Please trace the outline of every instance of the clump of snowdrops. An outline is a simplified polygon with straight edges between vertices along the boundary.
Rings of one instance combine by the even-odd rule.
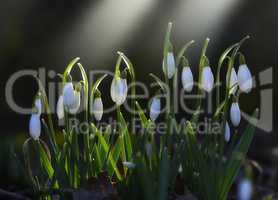
[[[64,127],[55,126],[44,87],[37,78],[39,89],[34,101],[34,111],[31,115],[29,131],[31,137],[24,143],[23,148],[26,169],[35,193],[40,195],[41,199],[51,199],[53,193],[58,194],[60,199],[68,199],[62,191],[66,188],[77,189],[86,187],[91,178],[96,178],[105,171],[111,183],[116,188],[121,199],[127,199],[166,200],[175,190],[176,181],[178,176],[185,180],[184,186],[199,199],[217,200],[225,200],[237,176],[252,140],[255,128],[254,124],[249,124],[243,132],[236,133],[241,122],[241,111],[238,101],[240,93],[249,93],[252,88],[252,77],[246,63],[244,55],[239,51],[241,46],[247,37],[227,48],[220,57],[217,67],[212,68],[206,55],[209,39],[205,39],[199,62],[198,76],[193,75],[189,62],[186,56],[186,51],[195,41],[187,42],[176,55],[170,39],[172,24],[169,23],[164,43],[162,71],[164,75],[163,79],[153,74],[149,74],[156,83],[158,88],[150,102],[148,113],[144,111],[136,100],[135,73],[133,64],[123,53],[118,52],[119,56],[116,63],[115,72],[110,89],[110,97],[117,106],[116,120],[119,125],[115,131],[108,124],[105,130],[97,128],[97,123],[102,120],[103,108],[101,92],[98,88],[106,76],[102,76],[93,83],[89,83],[85,70],[77,58],[70,62],[61,76],[63,87],[63,91],[58,99],[56,113],[57,118],[66,122]],[[178,81],[180,77],[184,92],[189,93],[196,87],[197,94],[212,95],[215,88],[221,88],[224,94],[220,104],[213,112],[212,122],[218,122],[221,126],[218,134],[207,133],[199,136],[194,126],[202,120],[200,112],[204,106],[201,98],[196,100],[196,109],[191,118],[174,128],[177,122],[173,108],[175,95],[174,90],[178,88]],[[131,114],[131,121],[138,117],[144,132],[139,134],[132,131],[128,124],[128,119],[122,112],[122,105],[130,91],[131,97],[131,107],[135,112]],[[80,120],[89,124],[90,128],[84,133],[80,133],[70,126],[69,120],[78,116]],[[163,119],[167,130],[166,134],[160,135],[155,134],[156,120],[160,114]],[[72,82],[71,71],[75,66],[81,72],[82,80]],[[246,192],[240,187],[239,198],[246,199]],[[251,192],[250,185],[247,179],[242,184]],[[226,76],[221,80],[221,70],[226,71]],[[165,112],[161,113],[162,103],[166,104]],[[46,140],[42,140],[41,133],[42,129]],[[133,84],[129,92],[127,84]],[[58,135],[62,136],[62,141],[58,141]],[[82,115],[75,115],[81,109]],[[258,111],[254,111],[255,119]],[[169,90],[171,84],[174,89]],[[35,161],[40,165],[34,165]],[[162,97],[167,100],[162,101]]]

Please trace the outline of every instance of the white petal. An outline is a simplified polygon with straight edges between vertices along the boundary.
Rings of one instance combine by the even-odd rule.
[[[201,87],[207,92],[211,92],[213,88],[214,84],[214,77],[210,67],[208,66],[207,66],[203,68],[202,72],[202,76]]]
[[[63,100],[65,107],[70,108],[74,106],[75,100],[75,96],[74,92],[73,85],[70,81],[69,83],[66,83],[63,90]]]
[[[34,140],[38,140],[40,136],[41,132],[41,125],[40,116],[37,114],[32,114],[30,119],[29,126],[29,131],[30,135]]]
[[[228,123],[226,121],[225,128],[225,133],[224,137],[226,142],[229,142],[230,140],[230,128]]]
[[[231,74],[230,81],[229,85],[230,93],[235,94],[236,91],[238,86],[237,83],[238,85],[238,81],[236,72],[234,68],[232,68]]]
[[[64,118],[64,106],[63,99],[63,95],[60,95],[60,96],[58,100],[56,108],[56,112],[58,117],[59,120],[60,118],[60,120]]]
[[[160,113],[161,107],[161,103],[159,98],[154,97],[151,103],[150,110],[150,117],[152,121],[155,121],[159,115]]]
[[[80,107],[81,97],[81,95],[79,91],[74,91],[74,104],[69,108],[69,112],[72,114],[76,114],[78,111]]]
[[[175,65],[175,61],[174,54],[172,52],[168,52],[167,57],[167,64],[166,68],[167,70],[167,75],[170,80],[173,76],[174,76],[176,68]]]
[[[251,73],[248,68],[246,64],[242,65],[240,65],[238,72],[238,82],[240,90],[246,93],[249,93],[251,91],[252,87],[252,77]]]
[[[251,200],[252,196],[252,185],[251,181],[247,179],[243,179],[243,181],[242,179],[238,185],[238,199],[241,200]]]
[[[97,121],[100,121],[103,115],[103,106],[102,99],[99,97],[98,97],[94,99],[92,110],[94,116]]]
[[[182,82],[184,90],[188,92],[191,92],[193,88],[193,75],[191,70],[190,67],[183,67],[182,76]]]
[[[134,163],[125,161],[123,163],[124,168],[125,167],[126,167],[130,169],[134,169],[136,165]]]
[[[115,77],[112,82],[110,90],[111,97],[114,102],[119,106],[119,105],[123,104],[127,96],[127,83],[126,79],[118,78]]]
[[[40,115],[41,115],[42,111],[42,102],[40,98],[38,98],[34,101],[36,102],[34,103],[37,110],[37,114]]]
[[[240,124],[241,118],[241,112],[239,106],[240,105],[236,102],[235,102],[233,103],[232,104],[230,110],[230,118],[232,123],[234,127],[236,127]]]

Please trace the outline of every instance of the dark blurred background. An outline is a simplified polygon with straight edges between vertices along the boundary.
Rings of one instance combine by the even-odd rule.
[[[172,38],[176,51],[184,44],[193,39],[197,42],[189,51],[188,56],[195,74],[197,75],[197,65],[203,40],[207,37],[211,38],[208,54],[212,67],[216,65],[221,52],[227,47],[249,34],[252,38],[241,48],[246,56],[248,64],[255,76],[269,67],[273,67],[273,83],[263,87],[266,88],[273,88],[273,102],[277,102],[278,24],[278,0],[272,0],[263,1],[259,0],[248,1],[244,0],[98,0],[94,1],[84,0],[75,1],[71,0],[43,0],[39,1],[33,0],[10,0],[1,3],[0,10],[0,75],[1,85],[0,106],[1,134],[4,138],[8,135],[13,139],[20,133],[25,133],[27,136],[29,115],[20,115],[11,110],[6,101],[4,92],[6,83],[11,75],[21,69],[37,69],[41,67],[61,73],[71,59],[78,56],[86,69],[113,69],[117,57],[116,50],[121,50],[129,57],[136,67],[137,79],[146,82],[150,81],[147,74],[152,72],[157,74],[161,73],[161,67],[163,40],[167,24],[170,20],[174,23]],[[273,107],[273,130],[267,134],[259,129],[252,147],[251,154],[259,155],[268,147],[274,147],[278,145],[277,128],[277,103]],[[16,101],[21,107],[30,107],[36,90],[36,84],[32,78],[29,77],[17,80],[13,93]],[[260,104],[259,87],[247,97],[242,99],[242,107],[251,110]],[[7,162],[1,161],[2,174],[10,166]],[[260,158],[265,159],[265,153]],[[9,142],[5,145],[9,148]]]

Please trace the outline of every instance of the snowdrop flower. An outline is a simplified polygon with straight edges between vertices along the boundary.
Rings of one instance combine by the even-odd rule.
[[[127,80],[125,78],[115,77],[114,78],[111,85],[110,91],[111,97],[113,101],[114,102],[119,106],[123,104],[127,96]]]
[[[171,51],[167,53],[166,62],[166,66],[163,66],[164,72],[166,74],[167,74],[168,79],[170,79],[174,76],[176,69],[175,64],[175,60],[173,52],[172,53]],[[163,61],[163,65],[165,64]],[[165,71],[166,69],[166,72]]]
[[[243,179],[243,181],[242,179],[238,185],[238,192],[237,190],[238,195],[238,199],[241,200],[251,200],[252,194],[252,185],[251,181],[247,179]]]
[[[189,66],[185,66],[184,68],[183,66],[182,75],[182,83],[183,87],[186,92],[191,92],[193,88],[193,75],[191,70]]]
[[[37,110],[37,114],[40,115],[41,115],[42,111],[42,103],[41,98],[38,97],[38,99],[37,97],[34,104]]]
[[[231,104],[230,113],[230,118],[232,123],[234,127],[236,127],[240,124],[241,118],[241,113],[238,102],[234,102]]]
[[[30,135],[34,140],[38,140],[40,136],[41,132],[41,126],[40,115],[36,114],[32,114],[30,119],[29,126],[29,131]]]
[[[238,78],[238,81],[239,87],[242,92],[249,93],[251,91],[252,87],[252,77],[251,73],[248,68],[246,64],[243,64],[239,66],[238,75],[237,74]]]
[[[230,140],[230,128],[228,122],[226,122],[225,127],[225,132],[224,137],[226,142],[229,142]]]
[[[214,82],[214,78],[211,68],[209,66],[205,66],[202,71],[201,83],[201,87],[207,92],[211,92],[213,88]]]
[[[230,93],[235,94],[236,91],[238,86],[237,83],[238,85],[238,80],[237,75],[235,69],[236,68],[232,68],[231,73],[230,81],[228,86],[230,90]]]
[[[92,108],[92,112],[94,116],[97,121],[100,121],[103,115],[103,105],[101,97],[95,97],[93,103]]]
[[[59,99],[58,100],[56,108],[56,112],[58,117],[59,120],[60,118],[60,120],[64,118],[64,108],[63,95],[60,95]]]
[[[76,103],[75,94],[72,82],[67,82],[64,87],[63,90],[63,101],[64,105],[66,108],[70,108],[74,107],[75,103]]]
[[[69,108],[69,112],[72,114],[76,114],[78,112],[80,105],[81,100],[81,96],[80,91],[76,90],[78,91],[74,91],[74,101],[73,105]]]
[[[154,97],[152,100],[150,108],[150,117],[152,121],[155,121],[159,115],[160,113],[161,107],[161,103],[159,98],[158,97]]]
[[[136,165],[134,163],[125,161],[123,163],[124,168],[125,167],[126,167],[130,169],[134,169]]]

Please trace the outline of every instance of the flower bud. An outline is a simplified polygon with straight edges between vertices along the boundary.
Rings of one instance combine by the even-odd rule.
[[[237,83],[238,85],[238,80],[237,75],[235,69],[236,68],[232,68],[231,73],[230,81],[229,83],[229,87],[228,85],[231,94],[235,94],[236,91],[238,86]]]
[[[193,75],[191,70],[190,67],[186,66],[187,67],[183,67],[182,74],[182,81],[183,87],[186,92],[191,92],[193,88]]]
[[[224,137],[226,142],[229,142],[230,140],[230,128],[228,122],[226,122],[225,127],[225,132]]]
[[[96,120],[99,121],[100,121],[103,115],[103,105],[101,97],[96,97],[93,102],[92,109],[93,114]]]
[[[245,178],[246,179],[240,180],[240,181],[238,185],[238,189],[237,191],[238,195],[238,199],[241,200],[251,200],[252,196],[252,185],[251,181]]]
[[[150,108],[150,117],[152,121],[155,121],[159,115],[160,113],[161,107],[161,103],[159,98],[155,97],[152,100]]]
[[[41,132],[41,126],[40,115],[36,114],[32,114],[30,119],[29,126],[29,133],[31,137],[35,140],[38,140],[40,136]]]
[[[64,87],[63,92],[63,98],[64,106],[67,108],[72,108],[74,106],[75,102],[75,95],[73,86],[72,82],[67,82]]]
[[[136,165],[134,163],[125,161],[123,163],[124,168],[125,167],[126,167],[130,169],[134,169]]]
[[[34,104],[37,110],[37,113],[35,114],[41,115],[42,111],[42,103],[41,98],[36,98],[35,103]]]
[[[207,92],[211,92],[213,88],[214,82],[214,78],[211,68],[208,66],[207,66],[203,68],[202,72],[201,83],[201,87]]]
[[[112,100],[119,106],[123,104],[127,96],[127,82],[125,78],[115,77],[114,78],[111,85],[110,92]]]
[[[170,79],[174,76],[176,68],[175,65],[175,60],[173,52],[168,52],[167,55],[167,67],[166,65],[167,74],[166,72],[168,79]]]
[[[57,115],[59,120],[63,119],[64,117],[64,106],[63,99],[63,95],[60,95],[60,96],[57,103],[56,110]]]
[[[248,68],[246,64],[241,64],[243,65],[240,65],[238,72],[238,81],[239,87],[242,92],[249,93],[251,91],[252,87],[252,77],[251,73]]]
[[[241,113],[238,102],[234,102],[231,104],[230,113],[230,118],[232,123],[234,127],[238,127],[239,123],[240,125],[241,117]]]
[[[74,104],[69,108],[69,112],[72,114],[76,114],[78,111],[80,107],[81,97],[80,91],[74,91]]]

